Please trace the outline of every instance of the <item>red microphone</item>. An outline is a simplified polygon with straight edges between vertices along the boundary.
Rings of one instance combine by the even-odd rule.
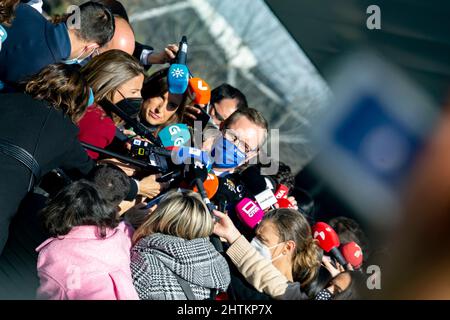
[[[284,198],[280,198],[277,203],[278,203],[279,208],[285,208],[292,209],[296,209],[295,207],[288,199]]]
[[[286,186],[282,184],[280,184],[275,194],[276,199],[278,199],[287,198],[289,190],[290,189]]]
[[[251,229],[255,228],[255,227],[262,219],[264,215],[264,211],[254,202],[248,198],[244,198],[236,205],[236,209],[237,215],[241,222],[246,226]]]
[[[200,78],[193,78],[189,79],[189,93],[193,100],[193,104],[198,104],[205,105],[209,103],[211,98],[211,90],[210,86],[206,83],[206,81]]]
[[[344,267],[346,267],[347,263],[345,259],[342,255],[338,248],[340,245],[340,241],[338,236],[336,232],[327,224],[323,222],[317,222],[312,228],[313,235],[314,239],[318,240],[320,246],[326,253],[331,252],[339,263]]]
[[[363,262],[363,255],[361,247],[356,243],[354,242],[349,242],[342,246],[341,249],[342,254],[348,263],[350,263],[354,268],[355,269],[359,269],[361,266]]]

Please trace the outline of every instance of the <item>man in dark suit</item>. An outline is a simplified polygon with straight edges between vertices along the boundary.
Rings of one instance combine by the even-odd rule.
[[[8,36],[0,52],[0,80],[10,87],[14,87],[29,76],[38,72],[44,67],[52,63],[63,62],[68,64],[79,63],[110,41],[113,36],[115,27],[114,18],[109,9],[99,3],[87,2],[80,6],[79,15],[74,16],[73,25],[69,25],[65,23],[54,24],[47,20],[36,10],[30,6],[22,3],[17,6],[14,19],[10,27],[5,26]],[[78,18],[80,23],[75,23]]]

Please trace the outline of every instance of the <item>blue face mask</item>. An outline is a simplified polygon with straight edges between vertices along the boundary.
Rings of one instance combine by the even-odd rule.
[[[212,147],[211,152],[211,156],[214,160],[214,167],[219,168],[226,168],[224,169],[236,168],[244,162],[246,157],[244,152],[240,150],[230,141],[223,137],[218,137],[215,141]]]

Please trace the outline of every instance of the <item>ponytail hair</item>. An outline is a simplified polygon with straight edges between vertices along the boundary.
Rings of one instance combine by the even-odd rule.
[[[303,250],[297,246],[296,250],[296,254],[294,255],[293,268],[293,278],[299,280],[302,286],[310,284],[316,277],[318,273],[318,269],[320,268],[320,261],[322,254],[321,250],[318,245],[316,240],[311,236],[306,239]]]
[[[295,251],[293,257],[293,277],[294,281],[300,282],[302,287],[303,287],[311,283],[316,277],[321,264],[322,251],[317,244],[317,240],[313,239],[311,228],[306,219],[301,213],[296,210],[283,208],[270,211],[264,217],[263,221],[270,221],[274,224],[278,231],[281,242],[287,241],[291,240],[295,242]]]

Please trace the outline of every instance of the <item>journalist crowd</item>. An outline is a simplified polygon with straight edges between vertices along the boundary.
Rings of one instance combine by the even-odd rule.
[[[0,0],[0,7],[0,217],[0,296],[7,299],[13,287],[31,287],[37,299],[144,300],[335,300],[362,298],[367,276],[364,270],[371,253],[368,238],[358,221],[338,215],[326,221],[317,221],[312,199],[296,192],[295,175],[285,163],[269,157],[264,147],[270,135],[268,121],[240,89],[226,83],[210,89],[208,81],[188,70],[189,38],[175,39],[163,49],[137,42],[125,8],[118,0],[89,1],[80,5],[73,15],[50,16],[43,11],[41,1]],[[30,267],[24,267],[15,254],[17,246],[26,251]],[[20,269],[26,284],[17,284],[21,275],[9,276]]]

